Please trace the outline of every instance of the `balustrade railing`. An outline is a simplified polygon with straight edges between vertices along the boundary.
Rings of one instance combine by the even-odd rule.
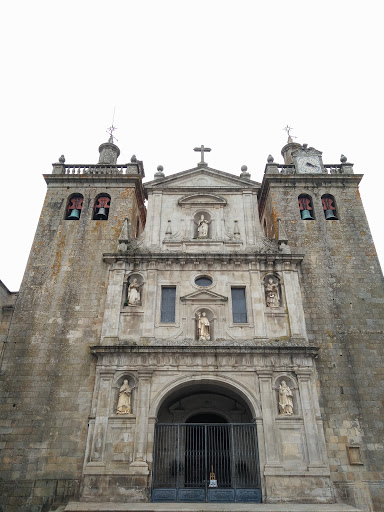
[[[340,174],[349,173],[352,171],[342,168],[346,166],[345,164],[324,164],[323,167],[324,169],[323,174]],[[268,168],[273,167],[277,168],[280,174],[296,174],[295,164],[280,164],[274,163],[268,165]],[[352,164],[348,164],[348,167],[352,168]]]
[[[118,175],[127,174],[136,175],[141,173],[140,165],[134,164],[63,164],[53,164],[53,174],[77,175],[81,174],[90,175]]]

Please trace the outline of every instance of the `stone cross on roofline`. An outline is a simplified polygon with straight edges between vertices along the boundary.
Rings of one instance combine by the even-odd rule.
[[[207,162],[204,161],[204,152],[210,152],[211,150],[211,148],[207,148],[203,146],[205,145],[201,145],[201,147],[198,147],[194,148],[194,152],[195,151],[201,152],[201,160],[198,164],[198,167],[203,167],[207,166]]]

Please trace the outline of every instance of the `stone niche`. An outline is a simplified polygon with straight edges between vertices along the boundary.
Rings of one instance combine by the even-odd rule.
[[[278,273],[267,272],[262,279],[262,283],[264,294],[264,305],[266,328],[267,336],[270,338],[278,338],[291,336],[290,335],[288,312],[286,306],[286,301],[284,295],[284,289],[281,278]]]

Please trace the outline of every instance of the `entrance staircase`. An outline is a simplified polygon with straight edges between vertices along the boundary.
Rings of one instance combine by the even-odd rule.
[[[177,512],[276,512],[363,512],[349,505],[339,504],[258,504],[252,503],[248,504],[230,503],[160,503],[97,503],[71,502],[62,510],[65,512]]]

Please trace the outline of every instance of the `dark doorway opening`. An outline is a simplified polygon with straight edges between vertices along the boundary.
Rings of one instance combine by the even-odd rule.
[[[200,414],[195,414],[186,420],[186,423],[227,423],[226,419],[220,415],[212,413],[204,413]]]

